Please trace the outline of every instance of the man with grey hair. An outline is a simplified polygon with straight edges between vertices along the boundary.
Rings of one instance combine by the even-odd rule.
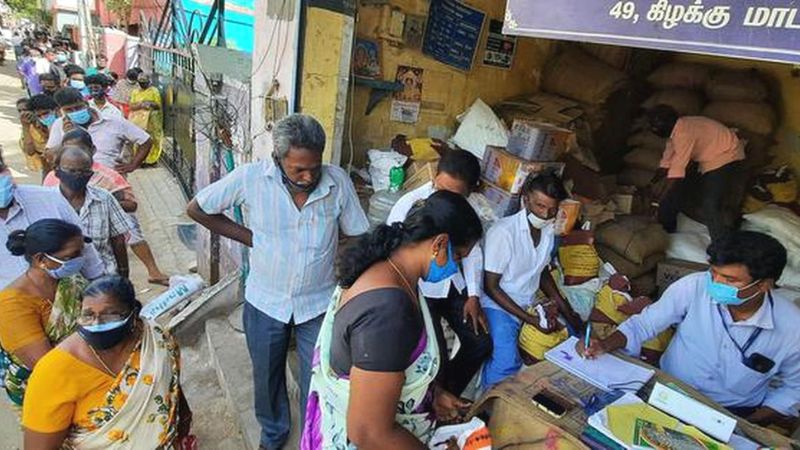
[[[300,365],[301,417],[305,417],[305,405],[310,378],[313,350],[328,302],[335,288],[334,261],[339,235],[356,236],[368,231],[368,223],[351,181],[342,168],[321,164],[325,143],[325,133],[319,122],[307,115],[293,114],[279,121],[273,131],[274,152],[271,160],[251,163],[239,167],[218,181],[200,191],[190,203],[187,212],[192,219],[213,232],[237,241],[253,249],[250,253],[250,270],[246,283],[243,317],[246,339],[253,366],[256,416],[262,428],[260,441],[261,449],[281,449],[290,433],[290,415],[285,376],[285,368],[290,336],[294,331]],[[249,215],[246,227],[232,221],[222,213],[236,205],[245,205]]]

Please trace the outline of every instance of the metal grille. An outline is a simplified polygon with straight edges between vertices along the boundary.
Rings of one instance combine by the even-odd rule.
[[[162,161],[176,177],[187,197],[193,196],[195,187],[195,158],[196,154],[193,116],[198,93],[194,92],[195,70],[194,58],[188,51],[156,46],[146,43],[139,43],[140,67],[146,72],[156,74],[154,82],[162,92],[164,108],[164,127],[165,139]]]

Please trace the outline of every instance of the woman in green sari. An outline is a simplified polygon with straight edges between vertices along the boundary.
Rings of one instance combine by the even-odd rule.
[[[25,257],[29,264],[27,271],[0,292],[0,382],[15,405],[22,406],[28,376],[38,361],[59,342],[74,331],[80,310],[81,293],[86,284],[80,273],[83,263],[82,253],[85,240],[79,227],[58,219],[44,219],[33,223],[25,230],[18,230],[11,233],[5,245],[13,255]]]

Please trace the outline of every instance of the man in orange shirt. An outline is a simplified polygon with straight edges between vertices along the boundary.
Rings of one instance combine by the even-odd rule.
[[[674,109],[665,105],[658,105],[646,113],[652,132],[661,137],[669,137],[654,184],[666,177],[666,182],[658,199],[658,219],[667,232],[674,232],[677,226],[677,215],[690,197],[700,196],[703,219],[709,230],[713,241],[735,227],[740,215],[740,207],[744,185],[740,162],[745,159],[744,145],[732,129],[712,119],[699,116],[679,117]]]

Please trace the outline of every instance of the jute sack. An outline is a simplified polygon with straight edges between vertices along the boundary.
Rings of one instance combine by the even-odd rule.
[[[616,220],[602,224],[596,229],[596,242],[610,248],[626,259],[637,264],[643,263],[646,258],[652,255],[664,252],[669,244],[668,236],[661,225],[646,217],[636,216],[620,216]],[[632,278],[636,277],[628,275]]]
[[[623,159],[627,166],[637,169],[641,169],[653,172],[658,171],[663,154],[663,149],[642,147],[638,147],[633,149],[624,156]]]
[[[627,141],[627,145],[631,147],[638,147],[655,148],[662,151],[666,148],[667,138],[662,138],[648,130],[643,130],[631,135]]]
[[[544,72],[542,89],[547,92],[560,95],[575,100],[592,105],[602,104],[609,96],[623,86],[626,81],[626,75],[589,54],[575,48],[568,48],[549,62]]]
[[[641,263],[635,263],[628,260],[618,253],[608,247],[598,244],[596,248],[602,260],[613,265],[618,272],[627,276],[633,280],[652,272],[656,268],[658,263],[666,258],[665,253],[657,253],[649,256]]]
[[[708,98],[713,101],[738,101],[761,102],[767,99],[769,92],[766,83],[756,70],[750,69],[748,70],[723,70],[714,72],[705,84],[705,91]]]
[[[712,68],[704,64],[692,63],[669,63],[663,65],[654,71],[648,78],[648,82],[658,89],[680,88],[689,89],[696,89],[703,88],[710,75]]]
[[[695,91],[687,89],[667,89],[655,93],[646,100],[642,105],[644,108],[649,109],[659,105],[665,105],[670,106],[677,111],[679,115],[684,116],[688,115],[692,116],[700,114],[704,105],[704,100],[701,94]]]
[[[737,128],[761,135],[768,135],[772,134],[776,126],[777,117],[773,107],[767,103],[757,102],[716,101],[707,105],[703,110],[702,115],[709,117],[725,124],[731,127]]]

